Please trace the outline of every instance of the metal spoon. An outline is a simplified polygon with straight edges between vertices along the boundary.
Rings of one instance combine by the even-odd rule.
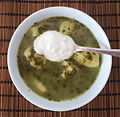
[[[81,51],[85,51],[94,52],[102,54],[106,54],[118,57],[120,57],[120,49],[106,49],[94,48],[86,47],[75,45],[75,51],[73,52]]]

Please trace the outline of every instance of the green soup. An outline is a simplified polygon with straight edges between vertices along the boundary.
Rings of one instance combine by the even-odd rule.
[[[99,66],[95,67],[88,67],[78,63],[74,58],[74,53],[73,55],[70,59],[66,60],[67,64],[66,66],[62,65],[64,61],[58,62],[53,62],[45,59],[44,56],[38,55],[42,57],[32,58],[35,53],[32,47],[35,38],[44,32],[48,30],[55,30],[60,31],[60,27],[63,21],[64,22],[65,22],[67,27],[67,25],[72,26],[72,29],[71,27],[67,29],[65,26],[63,30],[61,30],[73,38],[76,44],[83,46],[94,47],[99,48],[99,47],[98,43],[93,35],[89,29],[84,25],[77,21],[76,20],[65,17],[51,17],[38,22],[37,22],[31,27],[29,29],[24,35],[24,36],[20,44],[17,56],[18,66],[20,74],[22,78],[29,88],[37,94],[47,99],[57,101],[70,100],[78,96],[83,93],[90,88],[90,87],[94,82],[97,76],[100,69],[101,60],[101,56],[99,56],[99,62],[100,60]],[[31,47],[31,57],[26,58],[24,53],[25,51],[28,47]],[[66,71],[70,64],[72,67],[72,72]],[[41,67],[33,67],[37,65]],[[30,62],[35,59],[35,62]],[[63,71],[64,73],[65,71],[64,76],[63,75]],[[45,61],[42,60],[44,59]]]

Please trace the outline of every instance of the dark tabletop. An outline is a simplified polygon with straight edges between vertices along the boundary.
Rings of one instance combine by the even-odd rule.
[[[17,91],[12,82],[8,72],[7,61],[7,51],[10,40],[12,35],[19,24],[28,16],[32,13],[38,10],[42,9],[46,7],[57,6],[67,6],[75,8],[83,11],[88,14],[96,20],[102,27],[106,33],[109,39],[112,48],[120,48],[120,0],[0,0],[0,117],[120,117],[120,59],[118,58],[113,57],[113,61],[112,70],[108,81],[104,88],[98,96],[92,101],[88,104],[78,109],[66,112],[54,112],[45,110],[41,108],[39,108],[35,106],[22,97],[18,91]]]

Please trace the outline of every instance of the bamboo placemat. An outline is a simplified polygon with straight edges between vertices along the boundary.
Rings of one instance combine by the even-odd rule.
[[[19,93],[14,86],[11,80],[8,72],[7,61],[7,51],[10,40],[12,35],[19,24],[28,16],[32,13],[36,11],[46,7],[57,6],[67,6],[75,8],[83,11],[90,15],[92,17],[102,26],[108,37],[112,48],[120,48],[120,0],[0,0],[0,117],[120,117],[120,59],[118,58],[113,58],[113,64],[111,74],[108,81],[106,85],[100,94],[92,101],[88,104],[81,108],[76,109],[76,110],[65,112],[54,112],[45,110],[41,108],[39,108],[30,103],[24,98]]]

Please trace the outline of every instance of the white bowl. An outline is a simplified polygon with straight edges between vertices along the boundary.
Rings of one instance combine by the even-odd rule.
[[[72,8],[66,7],[49,7],[51,8],[46,8],[38,11],[34,13],[25,19],[18,27],[14,33],[11,39],[8,50],[8,59],[7,57],[8,63],[8,67],[11,78],[14,84],[17,89],[21,94],[24,97],[29,101],[35,105],[42,108],[49,110],[56,111],[66,111],[78,108],[88,103],[92,100],[98,95],[105,85],[108,79],[111,69],[112,61],[112,57],[108,55],[102,55],[102,61],[101,68],[96,80],[89,90],[88,90],[83,94],[76,98],[71,101],[64,101],[60,102],[50,101],[46,99],[39,96],[28,88],[27,86],[23,81],[19,73],[17,63],[17,55],[18,49],[20,42],[23,37],[24,34],[28,29],[30,27],[36,22],[37,22],[45,18],[47,18],[53,16],[64,16],[72,18],[74,18],[80,22],[84,24],[89,28],[96,38],[101,48],[110,48],[110,45],[107,37],[103,30],[97,22],[92,18],[86,14],[81,11]]]

